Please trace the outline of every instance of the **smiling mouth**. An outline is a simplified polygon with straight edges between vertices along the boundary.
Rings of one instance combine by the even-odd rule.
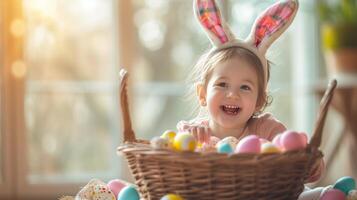
[[[222,111],[229,115],[237,115],[241,109],[241,108],[237,106],[227,105],[222,105],[221,107]]]

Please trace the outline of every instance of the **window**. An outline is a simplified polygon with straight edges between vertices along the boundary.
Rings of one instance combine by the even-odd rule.
[[[14,183],[5,182],[5,186],[11,188],[15,196],[26,199],[30,197],[55,199],[63,195],[74,195],[90,178],[99,178],[105,181],[118,177],[120,172],[119,159],[115,152],[119,142],[118,104],[117,92],[118,72],[117,21],[118,13],[116,1],[103,1],[99,0],[89,1],[77,0],[69,2],[53,0],[25,0],[7,2],[4,9],[11,28],[4,27],[10,32],[14,26],[16,30],[25,30],[21,56],[14,58],[12,50],[1,53],[8,59],[12,72],[5,75],[14,78],[7,86],[9,91],[12,84],[19,84],[23,83],[24,87],[14,87],[15,94],[12,98],[13,104],[6,105],[17,112],[13,114],[24,121],[8,117],[17,124],[8,128],[7,133],[12,133],[1,137],[1,141],[11,139],[11,159],[0,168],[9,164],[14,171],[9,177]],[[15,41],[9,36],[6,40],[9,44],[8,49]],[[6,148],[1,145],[1,151]],[[21,13],[17,17],[14,13]]]
[[[138,51],[135,55],[135,62],[133,67],[132,76],[135,91],[135,95],[133,105],[133,119],[136,130],[139,137],[148,139],[155,135],[159,135],[167,129],[175,129],[178,119],[187,119],[192,113],[192,108],[184,101],[185,89],[184,81],[200,52],[204,51],[208,44],[202,32],[198,28],[192,14],[192,1],[168,0],[133,0],[135,30],[138,43],[137,46]]]
[[[29,144],[26,150],[28,153],[30,182],[53,182],[87,180],[88,176],[108,177],[115,176],[117,165],[115,151],[115,147],[118,143],[117,135],[118,129],[117,120],[116,89],[115,85],[118,71],[115,61],[116,56],[115,45],[115,16],[113,8],[114,1],[87,1],[77,0],[70,3],[62,1],[25,0],[24,5],[24,12],[28,27],[27,39],[25,45],[25,57],[29,70],[26,81],[25,105],[27,140]]]

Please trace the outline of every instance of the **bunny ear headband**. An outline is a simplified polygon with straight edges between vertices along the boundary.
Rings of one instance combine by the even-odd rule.
[[[242,47],[250,51],[259,58],[264,68],[265,85],[266,87],[268,77],[267,68],[268,64],[264,54],[270,46],[289,26],[292,22],[298,9],[298,0],[284,0],[276,3],[265,10],[256,20],[247,39],[243,40],[236,38],[227,25],[221,16],[221,14],[216,4],[215,0],[194,0],[194,11],[197,18],[213,45],[213,51],[236,46],[237,47]]]

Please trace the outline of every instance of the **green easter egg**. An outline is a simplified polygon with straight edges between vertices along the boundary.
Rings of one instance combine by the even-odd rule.
[[[349,191],[352,190],[356,189],[356,185],[355,181],[352,177],[346,176],[347,177],[343,177],[337,180],[333,187],[334,188],[339,190],[343,192],[347,195],[348,195]]]
[[[117,199],[120,200],[140,200],[140,197],[138,191],[135,189],[136,188],[130,185],[129,185],[125,187],[119,192]]]
[[[229,154],[233,152],[233,150],[230,144],[228,143],[224,143],[220,145],[219,144],[218,151],[220,153],[225,153]]]

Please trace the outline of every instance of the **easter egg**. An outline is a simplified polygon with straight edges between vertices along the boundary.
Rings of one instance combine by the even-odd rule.
[[[281,139],[282,134],[278,134],[273,138],[272,142],[274,145],[280,148],[282,148]]]
[[[259,139],[261,144],[265,144],[265,143],[269,142],[269,140],[262,138]]]
[[[130,185],[125,187],[119,192],[117,200],[140,200],[140,198],[139,194],[135,188],[132,186]]]
[[[273,144],[269,142],[267,142],[261,145],[261,153],[279,153],[281,152],[280,149]]]
[[[178,195],[172,194],[168,194],[164,196],[159,200],[185,200],[183,198]]]
[[[197,150],[200,152],[216,152],[216,147],[214,146],[212,146],[206,143],[202,144],[201,148]]]
[[[117,197],[119,193],[122,189],[123,188],[126,186],[126,183],[123,182],[118,179],[112,179],[114,180],[110,180],[107,184],[108,188],[114,193],[115,197]]]
[[[226,137],[221,140],[216,144],[216,148],[218,148],[221,144],[228,143],[230,144],[233,149],[235,148],[238,142],[238,139],[232,136],[227,136],[229,137]]]
[[[352,177],[346,176],[347,177],[343,177],[337,180],[333,187],[333,188],[337,189],[341,191],[346,195],[348,195],[349,191],[356,189],[356,185],[355,181]]]
[[[221,140],[219,138],[215,136],[211,136],[210,138],[210,142],[208,143],[212,146],[214,146]]]
[[[198,150],[198,151],[203,152],[216,152],[216,144],[221,140],[217,137],[213,136],[211,136],[209,142],[207,142],[203,143],[201,147]]]
[[[321,197],[320,196],[324,189],[323,187],[317,187],[317,188],[305,190],[300,194],[298,199],[301,200],[299,199],[310,200],[317,200]]]
[[[176,135],[176,132],[175,132],[171,130],[168,130],[164,132],[161,136],[161,137],[166,139],[170,142],[173,142]]]
[[[261,147],[260,140],[258,139],[260,138],[255,135],[250,135],[245,137],[241,140],[240,140],[235,150],[236,153],[260,153]]]
[[[233,152],[233,149],[230,143],[226,142],[228,143],[222,143],[219,145],[218,146],[217,151],[220,153],[225,153],[229,154]]]
[[[105,185],[98,185],[94,186],[94,192],[92,198],[92,199],[99,200],[116,200],[116,198],[111,190]]]
[[[308,142],[308,137],[306,133],[301,132],[299,133],[304,143],[307,144]]]
[[[160,137],[155,137],[151,139],[150,142],[151,147],[153,147],[155,149],[162,149],[169,148],[169,143],[168,139]]]
[[[353,189],[355,190],[350,190],[347,196],[347,200],[357,200],[357,190]]]
[[[93,195],[97,194],[101,189],[98,188],[103,188],[104,190],[108,190],[110,189],[106,189],[106,184],[100,180],[98,179],[91,179],[87,185],[86,185],[77,193],[76,198],[77,199],[92,199]]]
[[[346,198],[345,194],[341,191],[336,189],[331,189],[327,191],[320,197],[320,200],[345,200]]]
[[[292,150],[297,150],[302,149],[306,147],[306,144],[302,138],[300,134],[294,131],[285,131],[282,135],[280,141],[280,142],[285,150],[287,151]]]
[[[188,133],[181,133],[177,135],[176,136],[174,140],[174,144],[173,144],[175,149],[179,151],[194,151],[196,147],[196,142],[195,137]]]

